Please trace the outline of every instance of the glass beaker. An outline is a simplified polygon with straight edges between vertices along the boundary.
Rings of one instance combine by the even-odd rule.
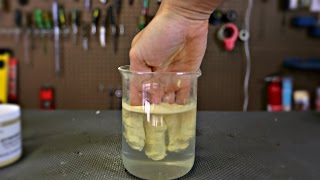
[[[200,70],[197,72],[138,72],[130,71],[130,66],[120,66],[119,70],[122,76],[123,95],[122,98],[122,158],[125,168],[132,174],[140,178],[147,179],[171,179],[178,178],[188,173],[194,164],[195,154],[196,109],[197,99],[197,79],[201,74]]]

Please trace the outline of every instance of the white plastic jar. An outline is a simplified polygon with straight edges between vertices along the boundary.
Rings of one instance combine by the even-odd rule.
[[[16,105],[0,105],[0,167],[3,167],[13,163],[16,161],[21,157],[22,151],[21,134],[20,107]]]

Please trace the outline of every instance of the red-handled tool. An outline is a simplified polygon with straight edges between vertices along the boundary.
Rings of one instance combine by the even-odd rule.
[[[10,58],[9,63],[9,85],[8,98],[8,102],[11,103],[17,103],[18,101],[18,60],[15,58]]]

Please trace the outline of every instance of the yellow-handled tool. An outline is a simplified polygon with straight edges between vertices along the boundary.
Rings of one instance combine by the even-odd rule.
[[[0,54],[0,104],[3,103],[7,103],[8,87],[8,82],[9,64],[9,54],[5,53],[7,54]]]

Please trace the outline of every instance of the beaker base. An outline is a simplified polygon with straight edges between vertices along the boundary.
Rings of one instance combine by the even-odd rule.
[[[154,179],[152,180],[161,179],[175,179],[183,176],[187,174],[191,169],[194,163],[194,156],[188,159],[183,160],[179,161],[150,161],[136,160],[128,158],[124,155],[122,155],[123,163],[127,171],[131,174],[137,177],[144,179]]]

